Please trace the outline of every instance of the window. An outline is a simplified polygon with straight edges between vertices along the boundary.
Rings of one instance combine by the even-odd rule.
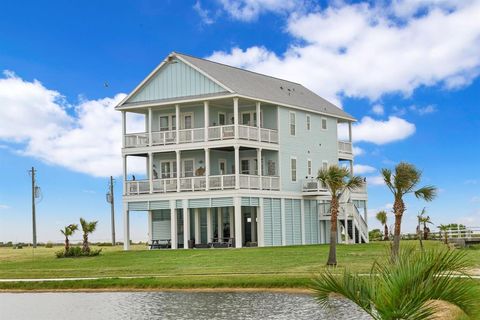
[[[224,113],[218,113],[218,124],[221,125],[226,125],[226,114]]]
[[[225,175],[226,173],[226,160],[222,159],[220,159],[219,162],[219,171],[221,175]]]
[[[244,113],[242,113],[242,124],[245,125],[250,125],[251,118],[251,114],[248,112]]]
[[[159,121],[160,131],[166,131],[175,130],[176,128],[176,119],[175,115],[162,115],[159,117]]]
[[[311,159],[307,159],[307,174],[308,176],[312,176],[312,161]]]
[[[322,161],[322,168],[323,170],[327,170],[328,168],[328,161],[324,161],[326,160]]]
[[[184,177],[193,177],[194,175],[194,160],[192,159],[187,159],[183,160],[183,171]]]
[[[292,182],[296,182],[297,180],[297,162],[296,164],[297,159],[292,157],[291,160],[291,180]]]
[[[322,130],[327,130],[327,120],[326,118],[322,118],[321,121],[321,126]]]
[[[310,115],[306,115],[306,130],[309,131],[311,130],[311,119]]]
[[[276,174],[276,165],[275,161],[271,160],[268,160],[268,165],[267,163],[268,169],[267,167],[268,172],[267,170],[269,176],[275,176]]]
[[[290,112],[290,135],[295,136],[296,134],[296,114],[294,112]]]
[[[243,160],[241,160],[241,174],[250,174],[250,161],[247,159]]]
[[[162,179],[169,178],[175,178],[176,176],[176,161],[162,161],[160,165],[161,167],[161,177]]]
[[[183,129],[192,129],[193,127],[193,113],[186,113],[182,115],[183,121],[182,126],[183,124]]]

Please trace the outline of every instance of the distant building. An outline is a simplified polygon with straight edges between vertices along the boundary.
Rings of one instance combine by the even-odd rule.
[[[186,55],[173,52],[115,108],[122,112],[124,187],[123,205],[124,211],[125,249],[129,250],[129,217],[132,211],[148,212],[148,240],[174,248],[217,246],[272,246],[328,243],[330,230],[329,193],[315,178],[319,169],[334,164],[346,165],[353,169],[351,126],[353,117],[299,84]],[[339,242],[359,243],[368,241],[366,185],[360,190],[343,194],[339,222]],[[138,133],[126,133],[126,113],[135,113],[145,116],[145,131]],[[132,180],[127,167],[129,158],[145,158],[146,175]],[[337,126],[342,123],[349,127],[349,141],[338,141]]]

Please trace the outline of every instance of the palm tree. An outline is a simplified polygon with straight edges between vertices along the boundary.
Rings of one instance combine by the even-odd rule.
[[[431,250],[423,252],[410,248],[406,250],[401,250],[396,260],[388,259],[381,261],[374,262],[369,275],[352,273],[346,270],[341,274],[333,274],[328,268],[318,278],[314,279],[313,288],[316,294],[316,298],[323,307],[328,307],[330,294],[340,295],[356,304],[374,319],[382,320],[407,319],[417,320],[430,319],[443,306],[436,301],[446,302],[457,307],[469,316],[476,314],[477,293],[475,281],[467,276],[461,278],[457,275],[464,275],[468,265],[465,252],[449,250]]]
[[[83,244],[82,251],[85,252],[90,252],[90,250],[88,240],[88,234],[92,233],[95,231],[98,221],[87,222],[87,221],[82,218],[80,218],[80,222],[83,232]]]
[[[382,169],[383,180],[394,196],[394,200],[393,211],[395,216],[394,235],[394,240],[392,248],[392,255],[395,259],[398,256],[400,244],[401,223],[403,215],[406,209],[403,197],[412,192],[416,198],[423,199],[426,201],[430,201],[434,199],[437,193],[437,188],[430,185],[416,189],[416,187],[420,181],[422,173],[412,164],[401,162],[395,167],[395,171],[394,175],[390,169]]]
[[[65,237],[65,252],[68,252],[69,250],[69,239],[68,237],[73,235],[76,230],[78,230],[78,225],[76,224],[70,224],[70,225],[63,227],[65,228],[60,230],[60,231]]]
[[[430,230],[427,226],[427,224],[432,224],[433,226],[433,222],[432,222],[430,217],[424,215],[425,213],[425,208],[424,208],[419,216],[419,223],[423,224],[423,238],[424,240],[428,240],[428,238]]]
[[[384,240],[389,240],[388,232],[389,234],[389,232],[387,224],[387,212],[383,210],[381,211],[380,211],[376,214],[376,218],[384,227]]]
[[[331,214],[330,246],[327,265],[337,265],[336,254],[337,232],[337,221],[339,209],[339,200],[342,194],[347,190],[352,191],[362,186],[364,182],[362,177],[356,176],[351,176],[350,171],[346,168],[333,165],[319,170],[317,178],[330,192],[331,196],[330,208]]]
[[[439,228],[441,232],[443,232],[444,239],[444,243],[447,244],[448,244],[448,232],[449,226],[447,225],[440,224],[438,228]]]

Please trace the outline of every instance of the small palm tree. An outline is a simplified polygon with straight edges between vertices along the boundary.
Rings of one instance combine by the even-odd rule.
[[[88,241],[88,236],[89,234],[94,232],[96,228],[98,221],[94,221],[90,222],[87,221],[82,218],[80,218],[80,222],[83,232],[83,244],[82,251],[85,252],[90,252],[90,249]]]
[[[394,196],[394,201],[393,210],[395,217],[394,233],[392,251],[392,257],[397,258],[400,246],[401,228],[401,221],[406,208],[403,198],[406,195],[412,193],[418,198],[427,201],[433,200],[436,196],[437,192],[437,188],[433,186],[426,186],[416,189],[416,188],[420,181],[422,173],[412,164],[401,162],[395,167],[395,171],[394,175],[390,169],[382,169],[383,178],[385,183]]]
[[[430,230],[427,226],[427,224],[432,224],[433,226],[433,222],[432,222],[430,217],[429,216],[425,216],[425,208],[424,208],[419,216],[419,223],[422,224],[423,224],[423,238],[424,240],[428,240],[428,238]]]
[[[361,275],[345,271],[341,274],[334,274],[328,269],[316,279],[314,279],[313,288],[316,294],[316,298],[323,307],[328,307],[330,294],[340,295],[356,304],[374,319],[380,320],[413,319],[417,320],[430,319],[441,308],[441,304],[435,302],[439,300],[456,306],[469,316],[476,314],[477,293],[475,281],[467,276],[461,277],[457,275],[464,275],[468,265],[465,252],[449,250],[416,251],[411,248],[407,250],[401,250],[396,260],[388,259],[384,261],[374,263],[369,275]]]
[[[327,265],[335,266],[337,264],[336,255],[337,231],[337,223],[339,208],[339,199],[346,189],[351,191],[361,187],[364,183],[363,178],[356,176],[351,176],[350,171],[346,168],[333,165],[321,170],[318,173],[317,179],[323,184],[324,184],[331,194],[331,204],[330,202],[331,218],[330,243],[329,255]]]
[[[70,225],[63,227],[65,228],[60,230],[60,231],[65,237],[65,252],[68,252],[70,247],[69,243],[69,239],[68,237],[72,236],[77,229],[78,231],[78,225],[76,224],[70,224]]]
[[[387,224],[387,212],[383,210],[381,211],[380,211],[376,214],[376,218],[384,227],[384,240],[389,240],[389,232]]]
[[[448,231],[449,227],[450,226],[446,225],[441,224],[438,228],[440,229],[441,233],[443,232],[444,239],[444,243],[447,244],[448,244]]]

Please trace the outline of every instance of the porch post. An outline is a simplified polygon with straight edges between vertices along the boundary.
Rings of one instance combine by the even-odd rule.
[[[219,240],[223,238],[223,209],[224,208],[221,207],[217,208],[217,222],[218,236]]]
[[[229,219],[229,225],[230,233],[229,237],[232,238],[236,237],[235,236],[235,229],[234,212],[234,207],[228,207]]]
[[[176,123],[175,134],[176,138],[176,142],[178,145],[179,141],[179,136],[180,118],[180,108],[178,104],[175,105]]]
[[[263,216],[264,218],[263,209],[263,198],[259,198],[259,204],[257,208],[258,232],[257,240],[259,248],[264,246],[264,229]]]
[[[149,193],[152,194],[153,192],[153,156],[152,152],[149,152],[148,155],[148,168],[149,186]]]
[[[349,243],[348,226],[348,217],[347,212],[348,211],[344,210],[344,215],[345,231],[345,243],[347,244]]]
[[[234,109],[234,138],[237,139],[239,138],[238,131],[239,118],[238,111],[239,106],[238,105],[238,99],[236,96],[234,99],[233,97]]]
[[[210,168],[210,150],[209,148],[205,148],[205,176],[206,182],[205,180],[205,184],[207,192],[209,190],[209,186]]]
[[[123,164],[123,194],[126,195],[128,194],[127,189],[127,182],[128,178],[127,173],[127,156],[125,155],[122,156]]]
[[[301,242],[303,246],[306,242],[305,237],[305,208],[304,201],[302,198],[300,203],[301,217]]]
[[[152,210],[149,210],[148,213],[148,243],[146,244],[150,244],[152,242],[153,238],[153,214]],[[149,247],[150,249],[150,246]]]
[[[355,224],[355,220],[353,214],[352,217],[352,232],[353,244],[357,243],[356,242],[356,237]]]
[[[240,184],[239,177],[240,167],[239,150],[239,146],[237,145],[238,146],[234,146],[235,154],[235,189],[240,189]]]
[[[177,192],[180,192],[180,177],[181,161],[180,157],[181,155],[180,150],[176,150],[176,178],[177,188]]]
[[[195,222],[194,220],[195,240],[195,244],[200,244],[201,242],[201,238],[200,219],[200,212],[198,208],[195,208],[194,210],[194,214]]]
[[[148,136],[149,138],[148,143],[149,141],[148,145],[151,146],[153,145],[152,134],[152,109],[150,106],[148,109]]]
[[[239,197],[234,197],[234,201],[235,223],[235,247],[237,248],[241,248],[242,246],[242,224],[241,203],[241,198]]]
[[[262,176],[263,176],[262,169],[262,150],[261,148],[257,148],[257,173],[259,177],[259,190],[262,190],[263,185]]]
[[[171,220],[171,249],[176,249],[178,248],[177,229],[177,218],[176,205],[176,201],[174,200],[170,200]]]
[[[282,245],[285,246],[286,244],[286,235],[285,216],[285,198],[281,198],[281,223],[282,241]]]
[[[251,241],[253,242],[257,242],[257,224],[256,220],[257,214],[256,210],[257,211],[256,207],[250,207],[252,208],[251,215]]]
[[[124,250],[129,250],[130,248],[130,235],[129,216],[128,203],[124,202],[123,205],[123,209],[124,237]]]
[[[261,104],[260,102],[256,102],[256,111],[257,123],[256,123],[258,130],[258,141],[261,141],[261,132],[260,134],[261,128],[261,110],[260,108]]]
[[[208,136],[209,118],[209,103],[208,101],[204,101],[204,138],[206,143],[209,139]]]
[[[122,118],[122,144],[123,148],[125,148],[125,144],[126,140],[125,136],[126,134],[126,112],[124,111],[121,112]]]
[[[213,242],[212,217],[212,213],[211,208],[207,208],[207,244],[211,242]]]
[[[183,200],[183,221],[184,227],[183,225],[184,243],[184,249],[188,249],[188,242],[190,239],[190,217],[188,205],[188,200]]]
[[[350,121],[348,122],[349,136],[349,142],[352,142],[352,122]]]

